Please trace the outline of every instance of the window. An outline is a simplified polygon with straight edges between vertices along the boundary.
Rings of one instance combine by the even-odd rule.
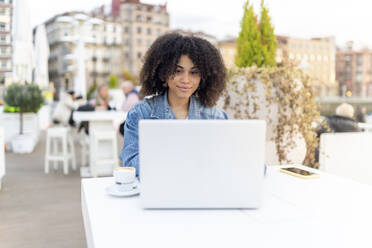
[[[6,24],[5,23],[1,23],[0,21],[0,31],[5,31],[6,29]]]
[[[127,51],[125,54],[125,58],[129,58],[129,53]]]
[[[2,61],[1,63],[1,67],[2,69],[6,69],[7,67],[7,62],[6,61]]]
[[[124,31],[125,33],[129,33],[129,27],[127,26],[125,26]]]
[[[150,35],[151,35],[152,31],[151,32],[151,28],[148,28],[147,30],[147,34]]]
[[[129,45],[130,44],[130,40],[128,39],[126,39],[124,44],[127,45]]]
[[[357,83],[361,83],[362,81],[362,75],[361,74],[357,74],[356,77],[356,81]]]
[[[137,27],[137,32],[139,35],[142,31],[141,27]]]
[[[357,55],[357,64],[362,64],[362,59],[363,59],[362,55]]]
[[[1,54],[4,55],[6,54],[7,50],[6,48],[1,48]]]
[[[140,45],[142,44],[142,40],[141,39],[137,39],[137,44]]]
[[[0,40],[1,42],[5,42],[6,40],[6,36],[4,35],[0,35]]]
[[[138,22],[142,22],[143,21],[143,17],[140,15],[139,14],[136,18],[136,19]]]
[[[6,9],[4,8],[0,8],[0,13],[1,15],[5,15],[6,13]]]
[[[140,59],[142,57],[142,53],[140,52],[137,53],[137,58]]]
[[[103,30],[106,31],[106,26],[104,24]]]
[[[116,32],[116,26],[114,24],[113,28],[113,32]]]

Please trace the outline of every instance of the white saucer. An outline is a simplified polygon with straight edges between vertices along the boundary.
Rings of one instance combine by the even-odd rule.
[[[139,184],[138,180],[136,178],[136,181],[132,184],[134,184],[134,188],[131,190],[126,191],[122,191],[118,190],[118,188],[117,184],[109,185],[111,186],[106,187],[106,193],[113,196],[122,197],[127,197],[137,195],[140,193]]]

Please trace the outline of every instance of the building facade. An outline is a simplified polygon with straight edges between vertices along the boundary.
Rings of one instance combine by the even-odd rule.
[[[236,46],[236,39],[232,38],[230,39],[223,40],[218,42],[218,47],[220,51],[222,57],[224,61],[225,65],[227,69],[231,69],[235,67]]]
[[[338,86],[335,77],[335,46],[333,37],[306,39],[301,39],[283,36],[277,36],[276,62],[279,64],[285,61],[292,61],[292,63],[297,64],[307,74],[313,79],[315,90],[318,96],[335,96],[338,92]],[[236,45],[236,39],[233,38],[221,41],[218,44],[218,45],[226,66],[229,69],[235,67]]]
[[[143,62],[143,58],[147,50],[155,40],[156,38],[169,31],[169,15],[167,11],[166,5],[154,5],[141,3],[141,0],[112,0],[111,6],[102,6],[97,8],[92,11],[92,15],[108,20],[114,20],[122,24],[123,34],[123,39],[122,54],[123,60],[122,67],[126,70],[138,77]]]
[[[169,31],[169,15],[166,8],[166,5],[156,5],[144,4],[137,0],[128,0],[124,1],[121,1],[120,6],[119,19],[123,29],[123,45],[122,49],[123,59],[123,67],[133,74],[138,76],[143,63],[143,58],[147,50],[155,40],[155,39]]]
[[[12,30],[12,15],[13,9],[12,4],[12,0],[2,0],[0,3],[0,85],[4,85],[7,80],[7,78],[11,78],[12,64],[12,35],[11,37]]]
[[[334,37],[304,39],[281,36],[277,36],[277,42],[276,60],[278,64],[286,60],[290,60],[299,65],[307,75],[309,75],[312,79],[316,94],[320,97],[329,96],[334,96],[338,95],[338,85],[335,76],[335,41]]]
[[[97,85],[108,82],[109,75],[113,74],[120,77],[122,75],[121,66],[122,59],[121,55],[122,41],[122,25],[116,22],[108,21],[93,17],[81,12],[69,12],[53,17],[45,23],[48,40],[50,48],[50,54],[48,63],[49,69],[49,80],[54,83],[57,92],[61,90],[74,89],[74,81],[78,72],[78,45],[81,38],[83,40],[84,48],[84,60],[86,84],[86,90],[96,82]]]
[[[353,48],[352,42],[349,42],[346,49],[337,49],[336,58],[336,77],[339,84],[339,95],[343,96],[372,97],[372,50],[367,49],[355,50]]]

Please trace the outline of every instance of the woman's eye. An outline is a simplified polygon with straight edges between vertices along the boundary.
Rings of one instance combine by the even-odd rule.
[[[194,75],[198,75],[200,73],[197,71],[192,71],[191,74]]]
[[[183,71],[179,70],[176,70],[176,73],[181,73]]]

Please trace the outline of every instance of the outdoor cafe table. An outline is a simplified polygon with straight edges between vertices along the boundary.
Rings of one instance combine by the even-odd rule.
[[[144,247],[185,247],[189,248],[204,247],[245,247],[338,247],[372,247],[372,187],[322,172],[319,179],[303,179],[281,173],[278,166],[270,166],[264,183],[263,204],[260,209],[245,210],[241,209],[230,210],[145,210],[141,208],[139,196],[128,198],[118,198],[110,196],[105,193],[105,188],[113,183],[113,177],[86,179],[82,179],[82,209],[87,242],[89,248]]]
[[[91,134],[89,139],[90,147],[94,147],[92,145],[94,142],[93,136],[94,132],[103,131],[107,131],[114,130],[114,122],[118,123],[122,123],[126,118],[127,112],[115,111],[75,111],[73,114],[73,118],[75,122],[89,121],[89,133]],[[94,154],[92,154],[93,149],[89,149],[89,165],[93,165],[92,161],[94,157]],[[90,171],[83,167],[81,167],[81,174],[86,176],[90,176]],[[105,149],[101,149],[101,151],[105,151]]]

